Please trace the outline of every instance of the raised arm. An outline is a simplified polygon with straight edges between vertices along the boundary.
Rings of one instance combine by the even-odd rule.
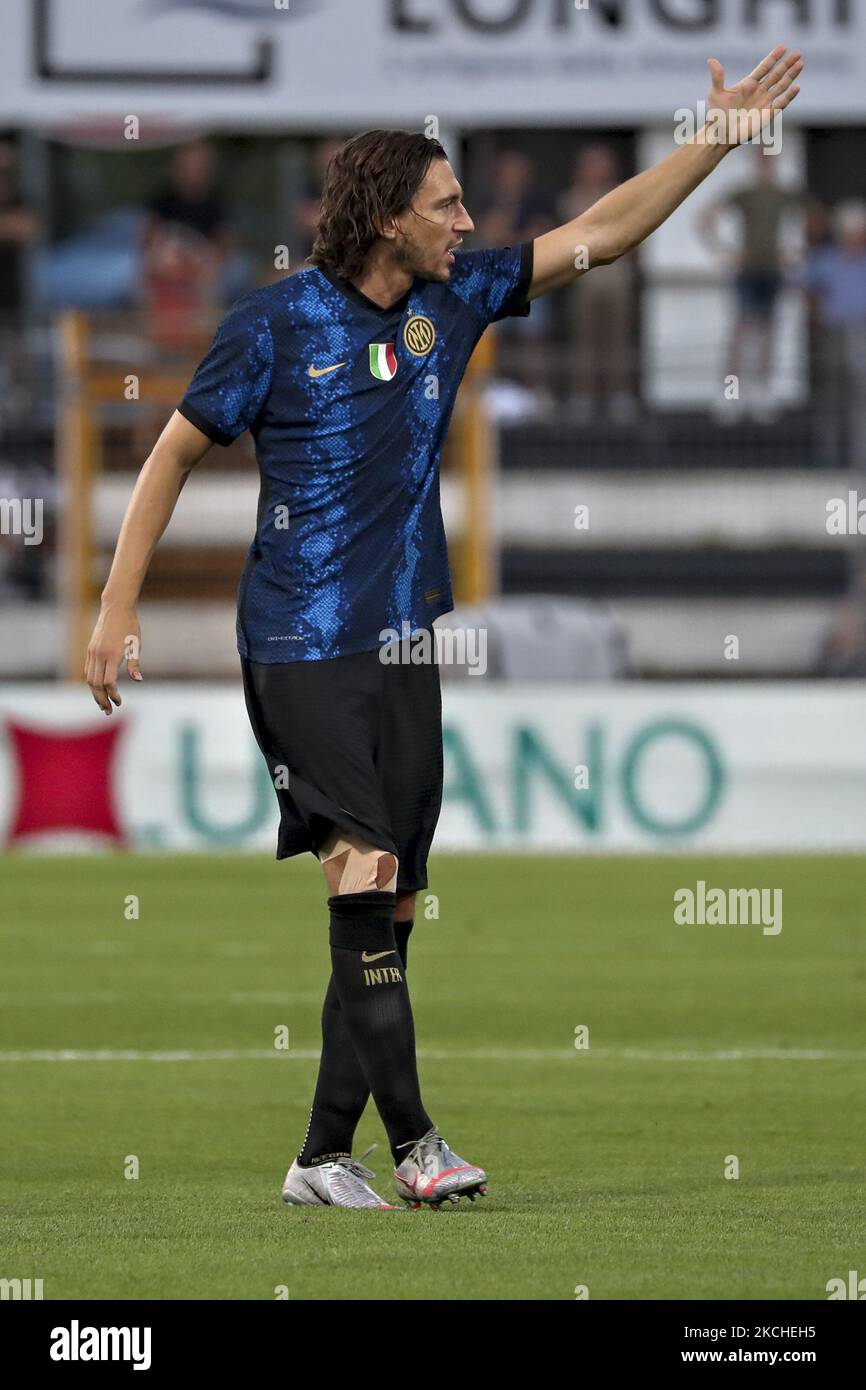
[[[153,552],[169,522],[187,476],[212,445],[209,438],[175,411],[141,470],[129,502],[121,528],[110,573],[102,595],[101,610],[87,651],[85,675],[96,702],[106,715],[122,703],[116,682],[121,661],[126,657],[128,672],[133,679],[142,680],[139,662],[140,628],[137,612],[138,598]]]
[[[712,76],[707,124],[687,142],[658,164],[616,187],[577,218],[534,240],[534,275],[529,295],[530,299],[567,284],[595,266],[608,264],[634,248],[663,223],[736,145],[750,139],[792,102],[801,88],[793,82],[805,66],[798,51],[788,54],[784,45],[773,49],[748,77],[732,88],[724,88],[724,71],[716,59],[709,59]]]

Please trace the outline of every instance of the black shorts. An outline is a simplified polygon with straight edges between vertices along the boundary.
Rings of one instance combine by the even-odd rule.
[[[316,854],[335,826],[356,834],[376,848],[395,854],[399,862],[397,892],[409,892],[427,887],[427,858],[441,807],[443,771],[440,675],[437,664],[383,664],[377,650],[329,659],[263,665],[241,658],[246,704],[253,730],[273,778],[281,815],[276,858],[281,859],[306,851]]]
[[[762,272],[746,271],[739,274],[736,281],[736,288],[740,312],[744,317],[769,318],[772,314],[777,299],[783,283],[781,275],[773,272]]]

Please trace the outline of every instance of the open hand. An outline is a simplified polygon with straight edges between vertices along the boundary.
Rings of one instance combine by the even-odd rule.
[[[723,113],[727,131],[724,143],[737,144],[751,140],[772,120],[776,112],[785,110],[801,91],[795,80],[805,66],[798,49],[788,54],[785,45],[779,45],[771,51],[751,73],[734,86],[726,88],[724,70],[717,58],[708,59],[712,78],[708,103],[709,107],[708,120],[720,121],[719,112]]]

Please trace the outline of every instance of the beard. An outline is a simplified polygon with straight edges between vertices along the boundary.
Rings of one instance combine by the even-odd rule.
[[[412,277],[436,283],[447,283],[450,279],[450,268],[446,267],[441,270],[434,270],[429,263],[433,253],[424,250],[410,237],[405,234],[397,242],[394,249],[394,259],[398,267]]]

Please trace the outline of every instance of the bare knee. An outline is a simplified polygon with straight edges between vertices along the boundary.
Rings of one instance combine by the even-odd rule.
[[[395,913],[395,922],[403,922],[412,920],[414,917],[417,893],[413,892],[397,894]]]
[[[318,851],[330,896],[371,891],[395,892],[398,867],[397,858],[389,852],[378,849],[356,836],[336,828]]]

